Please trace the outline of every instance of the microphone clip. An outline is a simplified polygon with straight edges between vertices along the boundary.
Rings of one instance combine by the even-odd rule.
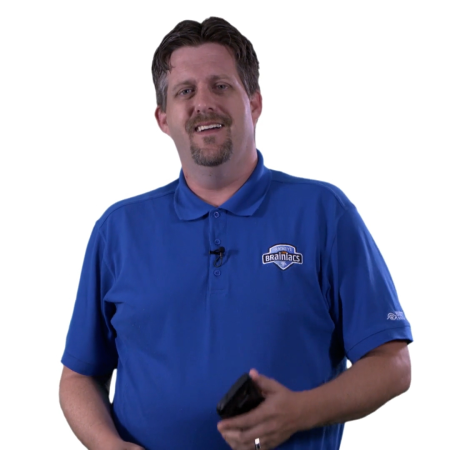
[[[212,250],[211,249],[209,253],[212,255],[216,255],[216,258],[213,265],[217,268],[217,267],[221,267],[223,262],[223,256],[225,253],[225,248],[223,247],[219,247],[218,249]]]

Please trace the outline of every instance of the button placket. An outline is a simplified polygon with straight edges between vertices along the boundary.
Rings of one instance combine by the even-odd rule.
[[[209,282],[211,291],[222,291],[227,289],[228,271],[225,266],[228,259],[226,244],[226,225],[228,218],[226,212],[222,210],[212,210],[209,215],[209,243],[211,251],[218,250],[223,246],[224,250],[220,260],[220,269],[217,265],[217,260],[218,256],[215,254],[210,255],[209,266],[210,275],[209,278],[210,282]]]

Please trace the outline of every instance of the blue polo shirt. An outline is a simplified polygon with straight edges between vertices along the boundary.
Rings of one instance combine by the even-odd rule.
[[[354,206],[340,190],[327,183],[298,178],[267,169],[258,151],[258,164],[250,178],[233,197],[217,208],[202,201],[189,189],[181,172],[179,180],[157,190],[120,202],[109,208],[96,224],[88,245],[62,363],[76,372],[90,376],[107,374],[118,368],[112,416],[123,439],[137,443],[149,450],[204,450],[229,448],[217,430],[216,404],[239,376],[253,367],[295,391],[314,388],[338,376],[346,367],[347,358],[353,363],[375,347],[392,340],[412,340],[409,324],[400,306],[390,274],[377,247]],[[295,434],[279,449],[334,450],[339,448],[344,425],[333,425]],[[222,258],[209,252],[223,246]]]

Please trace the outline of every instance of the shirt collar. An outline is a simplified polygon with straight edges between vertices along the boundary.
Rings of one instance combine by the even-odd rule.
[[[175,210],[180,220],[195,220],[207,214],[211,211],[217,209],[225,210],[239,216],[250,216],[254,214],[261,204],[267,193],[270,185],[271,177],[271,172],[265,167],[262,154],[257,149],[258,160],[257,164],[251,175],[241,188],[229,199],[217,208],[205,202],[193,193],[188,186],[185,180],[184,174],[182,170],[180,172],[179,182],[174,195],[174,204]]]

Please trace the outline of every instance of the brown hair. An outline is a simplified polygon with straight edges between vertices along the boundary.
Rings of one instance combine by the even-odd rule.
[[[235,56],[237,71],[249,97],[259,90],[259,63],[251,42],[234,27],[222,18],[211,17],[200,23],[195,21],[187,20],[178,23],[174,29],[165,36],[154,55],[152,66],[152,75],[156,91],[157,105],[161,107],[162,111],[166,110],[167,92],[167,72],[171,70],[170,59],[172,52],[184,46],[198,46],[205,43],[216,43],[229,47]]]

